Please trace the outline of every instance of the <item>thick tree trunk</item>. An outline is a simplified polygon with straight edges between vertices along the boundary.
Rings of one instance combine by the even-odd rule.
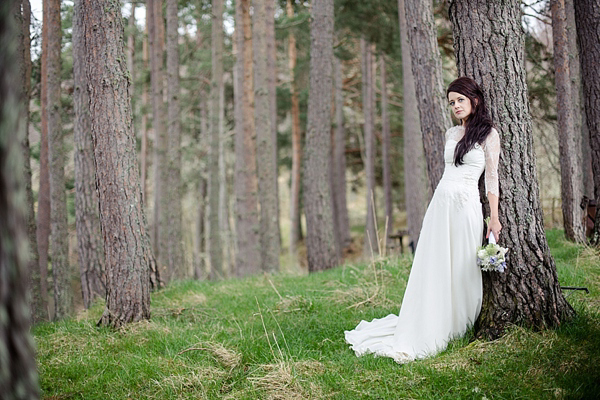
[[[524,59],[524,41],[521,24],[521,11],[518,2],[504,1],[498,4],[484,3],[474,0],[462,0],[450,2],[450,14],[453,27],[455,51],[459,75],[472,77],[479,83],[484,93],[492,117],[501,135],[502,150],[499,168],[500,196],[499,209],[500,221],[504,227],[499,244],[510,249],[506,273],[484,273],[484,282],[482,311],[476,324],[476,335],[496,338],[503,334],[506,327],[513,324],[522,324],[539,329],[559,325],[574,312],[563,296],[558,282],[554,260],[550,253],[544,232],[533,148],[531,119],[527,94]]]
[[[308,267],[310,272],[327,269],[336,265],[338,261],[335,238],[333,228],[333,216],[331,208],[331,200],[329,170],[329,157],[331,121],[331,109],[334,13],[333,0],[324,0],[313,3],[311,13],[310,75],[307,130],[304,157],[304,174],[303,178],[304,190],[303,194],[307,228],[306,244],[307,248]]]
[[[19,0],[11,0],[0,3],[0,100],[0,227],[0,279],[2,283],[0,287],[0,363],[0,391],[2,398],[30,400],[39,398],[38,376],[34,356],[34,344],[29,332],[30,320],[27,296],[27,257],[28,247],[19,245],[26,242],[27,207],[23,202],[25,188],[22,153],[19,147],[26,133],[24,129],[25,125],[19,120],[22,115],[22,104],[19,94],[22,81],[19,77],[18,65],[14,61],[20,58],[13,45],[18,38],[17,32],[21,30],[14,19],[15,8],[19,7]]]
[[[362,70],[362,85],[363,105],[364,127],[365,157],[366,184],[367,194],[366,202],[367,210],[365,237],[363,252],[364,256],[368,258],[374,254],[378,254],[379,250],[375,206],[375,146],[374,123],[373,78],[373,55],[371,49],[371,45],[363,38],[361,38]]]
[[[50,318],[48,304],[48,272],[49,250],[50,224],[50,183],[48,149],[47,95],[48,77],[47,69],[48,43],[48,0],[43,0],[42,44],[41,67],[41,96],[40,100],[41,110],[40,165],[40,184],[38,194],[37,227],[36,237],[38,248],[42,303],[44,310],[44,315]]]
[[[261,217],[260,224],[261,265],[264,271],[279,271],[280,242],[279,234],[278,202],[276,185],[277,179],[277,168],[274,153],[271,101],[269,86],[268,70],[267,25],[266,0],[253,0],[254,13],[253,20],[254,80],[255,117],[257,159],[258,185]],[[274,18],[271,14],[268,18]]]
[[[60,16],[60,0],[49,0],[48,15],[48,101],[47,105],[48,121],[48,150],[50,170],[51,220],[51,233],[50,240],[53,280],[54,284],[54,301],[55,319],[61,319],[73,314],[73,296],[70,284],[71,272],[68,257],[69,251],[64,167],[66,158],[65,153],[60,112],[61,108],[60,93],[61,51],[61,42],[62,32]]]
[[[236,232],[237,248],[235,264],[235,271],[237,276],[243,276],[261,271],[260,256],[258,205],[257,198],[256,154],[254,125],[252,51],[252,41],[251,18],[249,12],[251,0],[238,0],[236,4],[236,18],[235,41],[237,55],[234,73],[235,111],[235,183],[234,187],[236,200]]]
[[[85,65],[86,48],[83,33],[83,12],[80,1],[74,4],[73,29],[73,52],[74,86],[73,100],[75,113],[74,128],[75,154],[75,203],[78,255],[84,307],[89,308],[95,297],[106,298],[106,277],[104,269],[104,250],[99,218],[98,197],[96,190],[96,174],[92,142]]]
[[[427,202],[427,195],[426,190],[428,186],[424,153],[419,118],[419,110],[416,102],[410,100],[416,98],[415,83],[411,63],[411,50],[408,37],[404,0],[398,0],[401,43],[402,51],[403,100],[403,145],[404,167],[405,196],[408,234],[412,243],[416,247],[419,237]]]
[[[183,279],[187,278],[183,247],[182,222],[182,206],[181,199],[182,195],[181,180],[181,130],[179,97],[180,93],[179,73],[178,22],[178,5],[177,0],[167,0],[167,54],[168,104],[168,160],[169,164],[168,177],[169,191],[168,209],[169,215],[167,228],[168,232],[168,270],[172,273],[172,277],[176,279]]]
[[[574,108],[574,101],[579,97],[573,97],[569,60],[570,56],[570,50],[568,38],[565,0],[551,0],[552,16],[552,28],[556,90],[557,94],[557,103],[558,127],[559,147],[561,171],[561,189],[563,222],[566,238],[576,242],[585,242],[584,228],[581,217],[580,204],[583,194],[583,187],[581,161],[581,139],[580,132],[575,131],[574,113],[579,113],[579,109]]]
[[[219,217],[218,213],[219,207],[219,143],[220,139],[219,130],[219,115],[220,95],[223,82],[223,0],[213,0],[212,5],[212,78],[211,82],[209,115],[210,129],[208,174],[209,178],[208,191],[209,205],[208,210],[209,227],[208,231],[210,264],[210,277],[214,280],[224,278],[222,241],[219,228]]]
[[[332,193],[335,213],[334,217],[336,221],[338,239],[337,243],[343,248],[340,251],[348,245],[351,241],[346,194],[346,137],[344,123],[344,115],[343,108],[344,104],[343,81],[343,74],[342,61],[335,57],[333,63],[335,94],[335,116],[334,145],[332,162],[334,171]]]
[[[290,253],[293,265],[297,263],[297,245],[300,239],[301,231],[300,197],[301,175],[302,149],[300,125],[300,114],[295,72],[297,60],[296,37],[290,28],[288,35],[288,66],[290,77],[291,112],[292,122],[291,132],[292,154],[291,181],[290,204]],[[286,7],[287,18],[293,18],[294,12],[292,0],[287,0]]]
[[[575,5],[575,13],[579,44],[580,49],[582,49],[580,56],[583,86],[584,90],[584,103],[587,126],[589,133],[589,142],[594,180],[594,194],[597,204],[600,204],[600,76],[598,72],[598,66],[600,62],[600,39],[598,35],[598,26],[600,26],[600,4],[593,0],[576,0]],[[592,242],[595,246],[600,246],[600,212],[597,212]]]
[[[393,216],[393,207],[390,157],[389,153],[391,148],[390,135],[390,124],[388,112],[387,83],[385,57],[384,53],[380,53],[380,66],[381,70],[380,74],[381,84],[381,101],[382,135],[382,152],[383,174],[383,182],[385,206],[385,210],[386,224],[384,232],[388,234],[392,233],[394,219]]]
[[[416,98],[419,111],[423,142],[431,191],[433,193],[444,171],[444,133],[452,125],[447,110],[442,78],[442,68],[437,39],[437,30],[433,15],[431,1],[411,0],[405,0],[405,13],[408,26],[408,35],[411,48],[412,71],[414,76]]]
[[[150,271],[153,260],[141,198],[141,191],[132,121],[129,74],[123,61],[125,57],[123,45],[123,26],[120,7],[114,7],[110,0],[82,0],[83,30],[87,52],[85,61],[92,135],[97,173],[96,182],[99,194],[100,214],[104,243],[107,278],[106,308],[99,323],[117,328],[129,322],[150,318]]]

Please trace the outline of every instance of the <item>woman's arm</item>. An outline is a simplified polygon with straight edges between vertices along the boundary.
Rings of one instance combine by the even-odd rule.
[[[498,196],[497,196],[489,192],[488,191],[488,195],[487,195],[490,207],[491,215],[490,221],[488,224],[486,238],[490,238],[489,237],[490,232],[493,232],[495,239],[499,239],[500,232],[502,228],[502,226],[499,220],[498,211]]]
[[[486,140],[484,149],[486,161],[485,174],[485,185],[491,213],[490,220],[487,231],[486,238],[489,238],[490,231],[494,233],[494,237],[498,239],[502,227],[499,221],[498,202],[499,204],[499,190],[498,167],[501,148],[500,145],[499,135],[496,129],[492,129]]]

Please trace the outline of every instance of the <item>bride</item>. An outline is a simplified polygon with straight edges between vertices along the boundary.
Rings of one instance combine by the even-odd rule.
[[[450,108],[462,124],[451,128],[445,134],[445,169],[424,218],[421,233],[399,315],[391,314],[383,318],[360,322],[354,330],[345,332],[345,338],[358,357],[368,353],[393,358],[398,364],[431,356],[445,349],[450,340],[464,335],[467,329],[473,325],[480,312],[482,299],[482,276],[476,261],[476,250],[481,244],[484,224],[478,186],[480,176],[485,169],[485,186],[491,212],[491,219],[487,229],[487,238],[492,231],[495,238],[499,237],[501,226],[498,215],[498,165],[500,150],[499,134],[494,128],[485,104],[482,91],[474,80],[462,76],[451,83],[446,93]]]

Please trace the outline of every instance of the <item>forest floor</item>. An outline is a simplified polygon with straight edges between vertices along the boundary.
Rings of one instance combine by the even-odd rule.
[[[174,284],[152,295],[152,320],[130,324],[119,330],[95,327],[103,311],[103,304],[98,304],[68,321],[40,324],[34,328],[41,387],[46,399],[342,399],[479,399],[600,398],[600,257],[590,249],[566,242],[561,231],[547,231],[562,286],[587,286],[591,292],[565,292],[577,313],[575,319],[557,329],[537,332],[518,326],[511,327],[503,338],[490,342],[466,338],[451,342],[447,350],[433,358],[402,365],[395,364],[391,359],[368,356],[357,358],[344,342],[344,331],[354,328],[359,321],[398,312],[412,260],[409,255],[379,260],[367,265],[344,265],[331,270],[306,276],[266,275],[216,282],[188,281]]]

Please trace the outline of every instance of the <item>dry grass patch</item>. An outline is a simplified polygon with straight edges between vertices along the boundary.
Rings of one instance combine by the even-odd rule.
[[[143,335],[149,331],[154,331],[158,333],[171,334],[171,330],[166,326],[162,324],[156,322],[152,320],[142,320],[140,321],[126,324],[119,328],[118,332],[125,335]]]
[[[231,370],[237,367],[240,363],[242,358],[241,354],[233,350],[228,349],[220,343],[212,342],[205,342],[203,343],[199,343],[193,346],[178,353],[180,355],[187,352],[194,351],[208,351],[215,359],[220,364],[224,367]]]
[[[152,380],[154,390],[151,398],[165,398],[165,392],[174,391],[177,393],[192,392],[197,391],[205,397],[207,393],[206,386],[223,379],[227,376],[227,372],[215,367],[208,366],[208,367],[195,368],[187,373],[183,374],[170,375],[162,378],[161,380]]]
[[[324,372],[324,367],[320,362],[316,361],[288,362],[281,361],[277,363],[261,365],[253,372],[253,376],[247,378],[250,383],[257,389],[265,390],[268,400],[284,400],[309,399],[322,398],[322,389],[312,382],[302,379],[302,376],[310,376],[315,374]]]

